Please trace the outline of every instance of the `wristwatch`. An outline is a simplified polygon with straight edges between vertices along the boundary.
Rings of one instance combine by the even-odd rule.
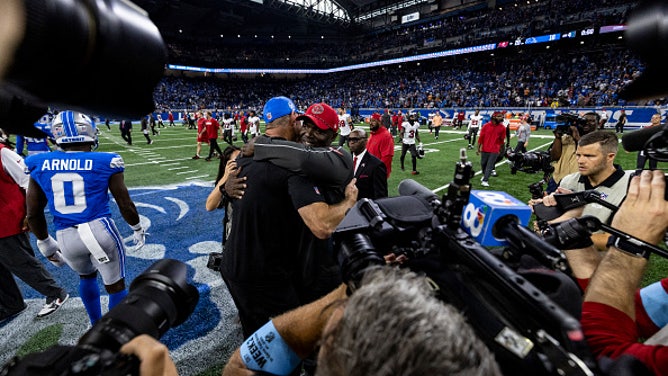
[[[652,252],[641,245],[643,244],[636,244],[633,240],[635,239],[628,239],[620,238],[615,235],[611,235],[606,243],[606,247],[610,247],[613,246],[619,250],[633,256],[638,257],[642,257],[648,260]]]

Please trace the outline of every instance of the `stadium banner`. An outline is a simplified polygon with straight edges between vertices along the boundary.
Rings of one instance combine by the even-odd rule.
[[[512,117],[518,117],[523,114],[528,113],[532,116],[533,122],[542,127],[546,118],[564,113],[576,114],[581,116],[589,112],[595,112],[602,116],[604,111],[607,117],[605,128],[614,128],[623,110],[626,112],[627,120],[625,127],[631,129],[648,126],[651,118],[653,114],[660,113],[662,117],[662,123],[666,121],[666,114],[668,111],[668,107],[644,107],[626,106],[624,107],[605,107],[601,108],[589,107],[558,108],[542,107],[535,107],[531,108],[521,107],[508,107],[480,108],[480,113],[487,120],[495,111],[506,111]],[[465,111],[465,123],[475,112],[476,108],[432,108],[428,109],[420,108],[389,108],[390,113],[394,113],[400,110],[402,114],[407,114],[413,112],[417,112],[423,117],[427,118],[436,111],[439,111],[444,118],[446,124],[450,124],[453,114],[461,111]],[[369,108],[359,108],[359,115],[366,119],[374,113],[384,113],[384,108],[375,109]]]

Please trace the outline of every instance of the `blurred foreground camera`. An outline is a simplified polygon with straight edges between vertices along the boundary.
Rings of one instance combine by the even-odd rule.
[[[156,262],[133,280],[127,297],[99,320],[91,329],[82,336],[76,346],[56,346],[40,353],[29,354],[22,359],[16,357],[9,361],[0,371],[0,375],[130,375],[138,374],[139,362],[136,357],[118,353],[120,347],[140,334],[147,334],[158,339],[169,329],[184,322],[194,310],[199,298],[198,290],[186,281],[187,267],[184,263],[170,259],[164,259]]]
[[[11,57],[0,89],[0,126],[11,133],[24,134],[41,115],[35,117],[34,113],[46,113],[46,106],[58,106],[80,109],[87,112],[127,117],[138,117],[154,110],[153,91],[162,76],[167,58],[167,51],[159,31],[149,18],[146,12],[129,1],[113,0],[21,0],[24,18],[19,21],[24,31],[16,51],[0,51],[2,55]]]

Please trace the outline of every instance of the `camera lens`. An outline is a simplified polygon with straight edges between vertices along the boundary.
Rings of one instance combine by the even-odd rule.
[[[193,311],[199,298],[199,293],[195,287],[186,282],[187,268],[184,263],[170,259],[164,259],[156,262],[141,274],[135,278],[130,287],[130,291],[126,298],[100,319],[80,340],[78,345],[82,347],[92,347],[98,349],[107,349],[116,353],[121,346],[136,336],[142,334],[147,334],[158,339],[169,329],[184,322]]]
[[[153,110],[154,106],[152,95],[153,90],[162,76],[167,58],[167,50],[157,28],[142,9],[129,2],[112,0],[25,0],[25,31],[23,39],[14,57],[14,62],[6,74],[5,83],[17,93],[33,102],[44,102],[51,104],[75,105],[88,111],[100,114],[132,116],[141,116]]]

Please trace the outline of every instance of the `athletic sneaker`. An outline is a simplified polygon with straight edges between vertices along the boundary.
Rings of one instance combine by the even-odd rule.
[[[50,302],[47,302],[39,312],[37,315],[38,319],[40,317],[44,317],[51,314],[55,312],[68,300],[69,296],[69,294],[68,294],[63,298],[58,298],[54,299]]]
[[[488,182],[484,180],[481,182],[481,185],[484,187],[488,187],[490,186]]]
[[[412,175],[418,175],[419,173],[419,172],[414,170],[414,171],[411,172]]]
[[[494,170],[492,170],[491,175],[491,176],[496,177],[498,176],[496,171]]]
[[[191,158],[193,159],[200,159],[200,156],[198,155],[196,155]]]

